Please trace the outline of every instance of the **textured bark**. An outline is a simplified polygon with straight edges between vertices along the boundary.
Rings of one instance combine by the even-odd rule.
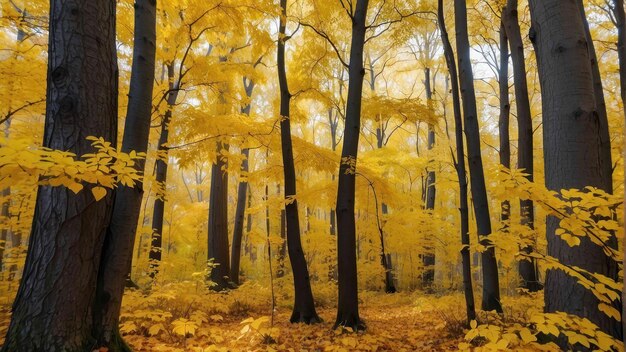
[[[280,0],[281,12],[277,50],[278,79],[280,88],[281,144],[284,178],[285,213],[287,230],[286,236],[289,258],[293,273],[295,302],[290,320],[293,323],[302,322],[308,324],[322,322],[316,312],[311,287],[309,274],[305,257],[301,243],[298,205],[296,189],[296,177],[291,134],[290,115],[290,107],[291,95],[289,91],[286,73],[285,52],[285,34],[287,14],[287,0]]]
[[[212,289],[219,291],[232,287],[232,282],[229,277],[230,273],[229,245],[228,228],[228,177],[227,168],[228,164],[227,157],[222,155],[222,150],[229,150],[229,145],[219,140],[216,144],[216,162],[212,164],[208,221],[208,252],[207,259],[218,265],[212,268],[210,276],[210,280],[215,284]],[[226,104],[225,95],[228,88],[226,84],[222,84],[219,89],[219,100],[220,109],[227,109]],[[228,60],[228,56],[219,56],[219,63],[226,63]]]
[[[349,83],[346,107],[346,115],[342,151],[342,156],[338,176],[338,191],[336,208],[338,236],[338,309],[335,327],[340,325],[352,327],[355,331],[366,328],[359,317],[356,251],[355,196],[355,169],[357,160],[360,125],[364,71],[363,62],[363,52],[365,37],[368,0],[357,0],[352,21],[352,32],[349,69]]]
[[[99,271],[96,300],[94,304],[94,334],[100,346],[107,346],[110,351],[129,351],[130,349],[122,340],[119,334],[118,327],[123,292],[129,278],[136,231],[143,194],[143,185],[140,181],[133,188],[121,185],[115,191],[112,219],[107,229]],[[128,107],[122,147],[122,151],[127,153],[131,151],[146,152],[148,141],[152,104],[152,90],[154,78],[156,30],[156,2],[138,0],[135,5],[135,37]],[[143,172],[145,164],[142,159],[134,166],[139,172]]]
[[[169,91],[167,99],[168,108],[164,114],[161,124],[161,130],[157,148],[157,154],[155,178],[156,183],[162,187],[163,194],[158,194],[154,201],[152,220],[152,226],[151,245],[149,253],[150,269],[150,275],[153,279],[157,275],[162,255],[162,240],[164,216],[166,181],[167,183],[168,155],[168,150],[167,145],[169,137],[169,124],[171,120],[173,109],[177,99],[178,94],[179,82],[174,83],[175,72],[174,71],[174,62],[167,64],[167,72],[169,83]]]
[[[620,93],[623,106],[626,105],[626,15],[624,7],[624,0],[613,0],[613,12],[616,23],[618,34],[617,48],[620,80]],[[626,317],[626,305],[623,304],[622,311],[622,317]],[[626,301],[626,290],[623,290],[622,295],[622,303]],[[626,324],[623,324],[622,336],[626,336]],[[626,261],[626,246],[624,251],[624,261]],[[626,288],[626,274],[623,282]],[[625,205],[626,203],[626,193],[625,195]],[[626,173],[626,164],[624,170]],[[625,117],[626,115],[626,109],[625,111]]]
[[[500,145],[499,152],[499,161],[502,166],[510,169],[510,159],[511,155],[510,148],[510,135],[509,131],[510,121],[510,111],[509,88],[508,76],[509,72],[508,68],[509,64],[509,59],[508,40],[503,23],[502,21],[499,32],[500,38],[500,49],[499,86],[500,113],[499,118],[499,141]],[[501,220],[504,224],[504,229],[508,228],[508,221],[510,217],[510,202],[506,200],[501,203]]]
[[[422,277],[422,285],[427,288],[431,287],[434,281],[435,273],[435,257],[434,248],[427,248],[427,253],[422,256],[422,263],[425,269]],[[435,184],[436,180],[436,176],[434,170],[429,170],[426,179],[425,205],[426,211],[433,211],[435,206],[436,192],[436,188]],[[430,68],[425,68],[424,73],[424,81],[426,93],[427,103],[430,107],[432,96]],[[430,152],[434,148],[435,142],[435,135],[434,126],[429,125],[428,130],[428,143],[427,148]],[[426,45],[428,46],[429,41],[426,41]],[[427,47],[426,52],[430,51]]]
[[[518,0],[508,0],[503,15],[503,19],[510,44],[513,67],[515,99],[518,125],[518,154],[517,167],[523,170],[528,180],[532,182],[534,177],[533,132],[532,120],[526,73],[524,47],[520,30],[518,15]],[[539,281],[536,262],[533,257],[519,262],[519,270],[522,280],[521,287],[533,292],[540,290],[543,286]],[[521,224],[534,229],[534,206],[532,200],[520,199]],[[533,252],[533,246],[527,246],[520,249],[526,253]]]
[[[217,146],[217,161],[212,165],[211,174],[209,209],[208,242],[208,259],[213,259],[213,263],[218,265],[212,268],[210,276],[211,281],[216,284],[211,288],[220,291],[231,287],[230,278],[228,224],[228,175],[226,171],[227,162],[224,156],[220,155],[222,150],[228,148],[228,145],[218,141]]]
[[[23,276],[13,307],[12,318],[2,351],[90,351],[96,347],[92,332],[92,305],[95,298],[97,277],[103,243],[113,204],[112,191],[100,201],[95,200],[88,187],[78,194],[64,187],[40,186],[38,192],[29,245]],[[54,0],[50,4],[50,20],[46,112],[43,147],[73,152],[78,155],[94,152],[86,136],[100,136],[116,145],[118,76],[115,41],[115,0],[66,1]]]
[[[580,14],[583,24],[592,73],[593,87],[599,126],[600,148],[600,160],[604,184],[602,188],[609,193],[613,194],[613,187],[612,176],[613,168],[611,152],[611,142],[609,132],[608,119],[602,81],[594,43],[590,31],[588,22],[585,13],[584,5],[582,0],[576,0],[579,8]],[[616,241],[612,246],[617,247]]]
[[[454,0],[455,12],[456,38],[458,54],[459,77],[465,126],[465,132],[467,143],[472,198],[476,217],[478,235],[480,244],[486,248],[481,254],[481,259],[483,279],[482,309],[487,311],[494,310],[502,312],[500,300],[498,270],[493,244],[489,238],[491,231],[491,225],[481,152],[481,145],[473,77],[472,66],[470,59],[470,47],[468,38],[466,1],[462,0]]]
[[[536,48],[541,87],[544,137],[545,175],[547,188],[554,191],[591,186],[602,188],[606,186],[601,150],[606,147],[601,138],[599,117],[594,90],[593,70],[584,25],[577,2],[565,2],[558,0],[531,0],[530,4],[532,24],[531,37]],[[621,324],[597,310],[598,301],[592,293],[578,283],[576,279],[559,270],[548,270],[546,274],[545,293],[545,311],[550,312],[561,311],[587,318],[607,333],[617,337],[621,336]],[[579,267],[590,272],[617,279],[617,266],[600,248],[584,237],[579,246],[571,247],[554,234],[560,221],[554,217],[548,217],[547,224],[548,255],[555,257],[564,265]]]
[[[470,243],[469,228],[468,189],[466,174],[463,134],[463,125],[459,92],[458,77],[454,54],[448,35],[445,23],[443,0],[438,0],[438,22],[441,34],[446,62],[450,75],[452,91],[455,128],[456,152],[456,161],[455,166],[459,182],[459,203],[461,242],[463,246],[461,251],[463,278],[464,293],[466,304],[467,324],[476,319],[475,305],[472,283],[471,263],[469,247]]]
[[[118,326],[123,293],[130,273],[133,251],[143,194],[143,183],[139,182],[133,187],[119,185],[115,192],[112,216],[106,235],[98,279],[97,299],[94,308],[94,330],[100,346],[108,347],[109,351],[130,350],[125,344],[120,342]],[[134,152],[143,153],[147,152],[152,106],[152,97],[155,68],[156,36],[156,0],[135,0],[135,23],[133,57],[127,113],[121,150],[126,153]],[[143,173],[145,166],[144,160],[139,160],[134,167],[138,172]]]
[[[244,220],[246,207],[248,186],[247,176],[249,169],[249,149],[245,147],[242,151],[243,158],[240,176],[243,178],[239,181],[237,195],[237,201],[235,213],[235,219],[233,233],[233,240],[231,248],[231,253],[230,278],[235,286],[240,284],[239,276],[241,255],[241,249],[243,234]],[[254,87],[254,82],[250,80],[251,81],[244,81],[246,94],[249,99],[252,95]],[[247,104],[241,111],[244,115],[249,115],[251,110],[251,105]]]

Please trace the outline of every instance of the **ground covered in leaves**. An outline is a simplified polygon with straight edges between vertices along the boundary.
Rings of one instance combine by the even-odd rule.
[[[269,312],[264,315],[242,319],[236,316],[216,315],[209,317],[208,321],[194,328],[184,338],[180,336],[169,339],[165,336],[146,336],[139,334],[129,334],[124,337],[135,351],[456,351],[462,336],[454,333],[454,328],[450,329],[443,315],[434,307],[427,305],[417,306],[408,295],[377,295],[366,296],[361,307],[361,314],[367,323],[367,331],[356,333],[343,329],[332,330],[336,311],[332,308],[323,308],[318,312],[324,322],[316,325],[292,324],[288,322],[291,311],[286,307],[279,307],[275,313],[273,326],[271,325]]]

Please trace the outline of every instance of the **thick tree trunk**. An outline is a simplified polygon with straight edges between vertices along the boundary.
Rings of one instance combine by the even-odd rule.
[[[583,189],[587,185],[602,188],[606,186],[602,157],[602,148],[608,147],[602,142],[594,88],[593,70],[583,22],[577,2],[565,2],[558,0],[530,0],[532,25],[531,39],[536,47],[542,98],[546,187],[551,190],[557,191],[573,188]],[[559,270],[548,270],[546,274],[545,295],[545,311],[550,312],[559,311],[578,315],[589,319],[607,333],[621,338],[621,324],[598,310],[598,301],[590,291],[577,283],[576,279]],[[617,279],[617,264],[605,255],[602,249],[584,237],[579,246],[571,247],[554,234],[560,222],[556,217],[548,217],[547,225],[548,254],[556,258],[564,265],[579,267],[590,272]]]
[[[94,330],[100,346],[107,346],[111,352],[122,350],[130,350],[121,340],[118,329],[119,317],[124,289],[130,272],[137,226],[143,195],[143,182],[138,182],[133,188],[121,185],[116,189],[111,221],[107,230],[98,279],[97,297],[94,306]],[[152,106],[152,95],[155,70],[156,34],[156,2],[152,0],[135,0],[135,25],[133,57],[127,113],[121,150],[126,153],[134,152],[143,153],[147,152]],[[135,163],[135,168],[139,173],[144,173],[145,161],[142,159]]]
[[[481,152],[481,145],[473,77],[472,66],[470,59],[470,49],[467,26],[467,9],[465,0],[455,0],[455,10],[456,38],[458,54],[459,77],[463,107],[465,127],[465,132],[467,143],[472,198],[476,217],[478,237],[480,244],[486,248],[481,254],[481,259],[483,279],[482,309],[487,311],[494,310],[502,312],[500,300],[498,270],[494,247],[489,237],[491,233],[491,225]]]
[[[342,154],[338,176],[338,191],[336,208],[338,236],[338,277],[339,281],[337,318],[334,327],[341,325],[351,327],[355,330],[366,328],[359,317],[356,251],[355,196],[355,177],[360,129],[360,121],[364,73],[363,60],[363,52],[365,37],[368,0],[357,0],[352,21],[352,33],[349,69],[349,84],[346,108],[346,117],[343,141]]]
[[[93,315],[92,305],[96,296],[96,282],[104,238],[110,218],[113,199],[111,190],[100,202],[95,200],[88,188],[77,194],[64,187],[40,186],[38,192],[28,251],[23,276],[13,307],[12,318],[2,351],[90,351],[97,347],[92,333]],[[115,41],[115,18],[116,2],[112,0],[86,0],[71,2],[53,0],[50,4],[50,22],[46,114],[43,147],[67,151],[80,155],[94,151],[86,136],[97,136],[116,144],[118,78]]]
[[[209,207],[208,244],[208,260],[213,259],[213,263],[218,265],[212,268],[210,278],[215,285],[211,288],[217,291],[225,290],[231,286],[230,275],[228,224],[228,175],[226,171],[227,166],[227,162],[224,156],[220,155],[222,150],[228,148],[228,145],[222,142],[217,142],[217,158],[216,163],[212,165],[211,174],[210,196]]]
[[[213,260],[213,264],[217,264],[211,269],[210,279],[215,285],[211,288],[217,291],[221,291],[232,287],[232,282],[229,277],[230,273],[229,245],[228,230],[228,175],[227,171],[228,162],[226,156],[221,155],[223,150],[228,150],[230,145],[218,140],[216,147],[216,162],[212,164],[208,221],[208,260]],[[219,90],[219,100],[220,109],[226,109],[225,93],[228,88],[224,82]],[[219,56],[219,63],[226,63],[228,60],[228,56]]]
[[[450,75],[452,90],[455,127],[456,153],[456,162],[455,166],[459,182],[459,206],[460,218],[461,242],[463,246],[461,250],[463,278],[464,293],[466,304],[467,320],[468,324],[476,318],[475,306],[472,282],[471,263],[469,247],[470,246],[469,225],[468,188],[466,175],[463,133],[463,125],[459,92],[458,78],[454,54],[448,35],[445,23],[443,0],[438,0],[438,21],[441,34],[446,62]]]
[[[430,289],[433,284],[435,275],[435,252],[433,247],[429,247],[422,258],[422,263],[424,267],[424,272],[422,276],[422,286],[426,288]],[[428,171],[426,179],[425,206],[427,211],[433,211],[435,206],[436,192],[436,185],[435,187],[436,177],[435,173],[432,169]],[[430,68],[425,68],[424,73],[424,81],[428,106],[431,107],[432,96],[431,81]],[[435,133],[434,126],[429,125],[428,130],[428,143],[427,147],[430,152],[433,149],[435,144]]]
[[[626,15],[624,7],[624,0],[613,0],[613,12],[616,23],[618,34],[617,48],[620,80],[620,93],[623,106],[626,105]],[[622,317],[626,317],[626,304],[623,304],[622,309]],[[622,303],[626,302],[626,290],[623,290],[622,295]],[[626,336],[626,324],[623,323],[623,336]],[[624,261],[626,261],[626,246],[624,249]],[[624,275],[624,287],[626,287],[626,275]],[[626,157],[626,151],[625,149],[623,157]],[[625,205],[626,203],[626,193],[625,195]],[[625,166],[625,174],[626,172],[626,164]]]
[[[150,269],[149,275],[154,279],[158,273],[162,255],[162,240],[164,216],[165,198],[167,177],[168,161],[168,149],[167,145],[169,137],[169,125],[178,94],[178,90],[180,82],[174,83],[174,62],[167,64],[167,71],[169,83],[169,91],[167,101],[168,107],[163,117],[161,124],[161,131],[158,143],[156,165],[155,179],[157,186],[160,190],[157,194],[154,201],[152,220],[152,226],[151,245],[149,253]]]
[[[242,162],[240,176],[242,179],[239,181],[237,195],[237,200],[233,233],[233,240],[231,248],[231,253],[230,278],[235,285],[239,285],[240,283],[239,277],[241,254],[241,247],[243,235],[244,220],[247,200],[248,181],[247,180],[249,168],[249,161],[248,161],[250,153],[248,148],[243,148],[242,153],[244,158]],[[249,99],[252,95],[254,87],[254,82],[250,80],[245,87],[247,96]],[[251,110],[251,105],[247,104],[241,111],[244,115],[249,115]]]
[[[503,15],[503,19],[510,44],[513,66],[515,98],[518,126],[518,156],[517,167],[524,170],[527,179],[532,182],[534,177],[533,132],[532,120],[526,73],[524,47],[520,30],[518,15],[518,0],[508,0]],[[543,286],[539,281],[536,262],[534,258],[520,260],[519,269],[523,288],[533,292],[540,290]],[[520,199],[521,224],[534,229],[534,206],[532,200]],[[533,252],[533,246],[528,245],[520,249],[527,254]]]
[[[280,89],[281,143],[284,177],[285,214],[287,230],[286,234],[289,258],[293,273],[295,302],[290,320],[293,323],[302,322],[308,324],[322,322],[316,312],[310,283],[310,279],[306,261],[301,243],[297,194],[296,189],[296,178],[291,135],[290,114],[290,105],[291,95],[289,91],[286,73],[285,52],[285,35],[287,15],[287,0],[281,0],[280,3],[282,11],[280,19],[277,53],[278,74]]]

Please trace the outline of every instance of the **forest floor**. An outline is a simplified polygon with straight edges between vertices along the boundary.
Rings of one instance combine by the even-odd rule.
[[[247,321],[231,316],[225,316],[218,322],[209,322],[199,327],[192,337],[164,343],[162,339],[137,335],[126,335],[125,340],[137,351],[312,351],[457,351],[464,332],[455,317],[462,317],[464,312],[453,312],[454,318],[450,319],[450,314],[439,310],[434,305],[414,303],[407,295],[399,294],[389,295],[377,294],[363,299],[360,309],[360,313],[367,326],[366,332],[353,333],[347,330],[332,330],[336,312],[335,308],[326,308],[318,309],[318,313],[324,321],[319,325],[289,324],[290,311],[286,308],[280,308],[275,312],[273,329],[266,315],[255,324],[252,318]]]

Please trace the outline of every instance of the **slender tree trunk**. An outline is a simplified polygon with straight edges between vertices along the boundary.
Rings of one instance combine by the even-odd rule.
[[[448,35],[445,23],[443,0],[438,0],[438,21],[441,34],[446,62],[450,75],[452,90],[454,118],[455,124],[456,156],[455,166],[459,182],[459,201],[460,223],[462,249],[461,250],[464,293],[466,304],[467,320],[468,324],[476,318],[471,269],[469,224],[468,188],[466,175],[464,146],[463,135],[463,125],[459,92],[458,77],[454,54]]]
[[[107,346],[111,352],[131,350],[122,340],[119,333],[118,326],[123,293],[130,272],[137,227],[143,195],[143,184],[140,180],[134,187],[119,185],[115,191],[114,201],[111,221],[107,230],[99,272],[96,301],[94,305],[94,330],[100,346]],[[147,152],[152,106],[152,96],[155,71],[156,33],[156,0],[135,0],[135,23],[133,57],[127,113],[121,150],[126,153],[134,152],[143,153]],[[145,160],[136,161],[135,168],[140,173],[144,172]]]
[[[7,240],[9,236],[9,231],[10,211],[9,213],[10,205],[10,188],[2,189],[1,195],[2,199],[0,218],[5,223],[0,231],[0,271],[4,272],[3,263],[5,249],[7,248]]]
[[[363,61],[363,52],[365,37],[368,0],[357,0],[352,21],[352,33],[349,69],[349,84],[346,108],[346,117],[343,141],[342,154],[338,176],[338,191],[336,208],[338,236],[338,277],[339,281],[337,318],[335,323],[335,327],[340,325],[352,327],[355,331],[365,327],[359,316],[356,251],[355,196],[355,177],[359,136],[364,72]]]
[[[601,151],[600,160],[604,182],[602,189],[611,194],[613,193],[613,183],[612,178],[613,168],[611,152],[611,142],[609,132],[608,119],[602,81],[594,43],[590,31],[584,8],[583,0],[577,0],[581,18],[582,19],[592,72],[593,87],[596,106],[596,111],[598,115],[599,129],[600,145]],[[612,246],[617,247],[617,243],[615,240]]]
[[[242,151],[243,159],[241,167],[240,180],[238,185],[237,200],[233,233],[233,242],[231,248],[231,253],[230,278],[235,285],[239,285],[240,283],[239,277],[241,254],[241,246],[243,234],[244,220],[246,207],[248,184],[247,180],[249,168],[249,149],[245,147]],[[254,82],[250,79],[246,85],[244,80],[247,98],[251,98],[254,87]],[[243,114],[248,115],[250,114],[251,106],[252,105],[248,104],[241,110]]]
[[[154,201],[152,220],[152,226],[151,245],[149,253],[150,270],[149,274],[153,279],[157,275],[162,256],[162,240],[165,202],[168,162],[168,149],[167,145],[169,137],[169,126],[172,116],[173,109],[177,99],[180,82],[174,83],[175,69],[174,62],[167,64],[167,71],[169,83],[169,92],[167,98],[168,107],[163,117],[161,124],[161,131],[158,143],[156,164],[155,179],[157,185],[158,191]]]
[[[435,272],[435,249],[431,244],[422,258],[422,263],[424,267],[424,272],[422,276],[422,286],[428,289],[431,289],[434,282]],[[427,174],[426,181],[425,206],[427,211],[434,211],[436,195],[436,188],[435,184],[436,180],[436,175],[434,170],[430,169]],[[427,102],[430,109],[432,106],[432,96],[431,81],[430,68],[424,68],[424,80]],[[428,125],[428,141],[427,150],[432,151],[435,144],[435,131],[433,125]],[[431,50],[426,49],[427,52]]]
[[[532,182],[534,175],[533,129],[526,73],[524,47],[519,25],[517,0],[508,0],[502,17],[509,40],[513,65],[515,98],[518,126],[518,158],[517,167],[524,170],[527,179]],[[535,292],[541,290],[543,285],[539,281],[536,262],[534,258],[520,260],[519,270],[522,281],[522,288]],[[521,224],[534,229],[534,206],[532,200],[520,199]],[[529,244],[520,249],[527,254],[533,252],[533,246]]]
[[[290,114],[290,105],[291,95],[288,88],[285,59],[285,36],[287,13],[287,0],[280,0],[281,10],[277,54],[278,74],[280,89],[281,143],[284,177],[284,183],[285,211],[287,231],[286,235],[289,257],[293,273],[295,298],[293,310],[290,320],[292,323],[301,322],[308,324],[322,322],[316,313],[305,256],[301,244],[298,205],[296,186],[296,178],[291,135]]]
[[[509,64],[509,60],[508,39],[502,22],[499,32],[500,36],[500,56],[499,79],[500,116],[499,117],[499,138],[500,142],[499,157],[500,164],[506,168],[510,168],[510,135],[509,131],[510,109],[508,78],[509,72],[508,68]],[[505,227],[508,227],[508,223],[510,212],[510,202],[506,200],[501,203],[501,219]]]
[[[593,70],[583,22],[577,2],[565,2],[557,0],[531,0],[530,5],[532,24],[530,36],[536,49],[542,94],[542,102],[544,138],[545,174],[547,188],[556,191],[573,188],[582,189],[587,186],[607,187],[602,160],[604,148],[609,147],[602,141],[594,87]],[[559,311],[578,315],[587,318],[608,334],[621,339],[622,325],[598,310],[598,301],[590,291],[579,284],[576,279],[559,270],[548,270],[546,274],[545,295],[545,311],[550,312]],[[564,265],[579,267],[590,272],[604,275],[617,280],[617,264],[605,255],[602,248],[594,244],[584,236],[579,246],[571,247],[554,234],[560,222],[554,217],[548,217],[547,225],[548,255],[555,257]]]
[[[95,200],[88,187],[77,194],[64,187],[40,186],[38,192],[24,272],[14,304],[12,317],[2,351],[21,351],[80,352],[96,348],[92,329],[93,325],[92,306],[96,296],[96,285],[103,242],[110,218],[113,199],[111,190],[100,202]],[[115,41],[115,24],[116,2],[112,0],[67,1],[53,0],[50,4],[50,27],[48,52],[47,103],[43,147],[67,151],[80,155],[94,151],[86,136],[99,136],[116,145],[118,77]]]
[[[483,281],[482,310],[495,310],[502,313],[502,307],[500,301],[498,268],[493,244],[489,237],[491,233],[491,225],[481,152],[481,145],[473,77],[472,66],[470,59],[470,49],[467,26],[467,15],[466,2],[462,0],[454,0],[455,10],[456,38],[458,54],[459,77],[463,107],[465,127],[465,133],[467,141],[469,170],[470,174],[471,190],[477,225],[477,230],[480,244],[486,248],[481,254]]]

